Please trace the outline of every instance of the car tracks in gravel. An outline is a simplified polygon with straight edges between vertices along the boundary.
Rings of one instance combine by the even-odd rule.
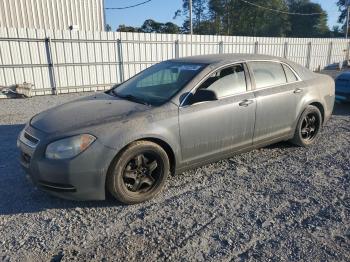
[[[47,97],[44,106],[37,97],[27,100],[6,101],[5,110],[9,111],[8,117],[0,119],[0,142],[0,166],[0,261],[57,261],[80,260],[108,261],[112,260],[127,261],[183,260],[236,261],[286,260],[297,261],[348,261],[350,257],[350,115],[350,105],[336,105],[335,114],[324,128],[318,141],[315,145],[307,149],[292,146],[287,143],[281,143],[239,155],[168,178],[167,188],[156,198],[140,205],[124,206],[110,200],[99,202],[76,202],[57,199],[35,189],[26,181],[16,159],[15,139],[24,121],[50,104],[54,105],[81,95]],[[24,110],[29,105],[31,110]]]

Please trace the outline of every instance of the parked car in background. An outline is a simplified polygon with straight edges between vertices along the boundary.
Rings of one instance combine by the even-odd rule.
[[[336,79],[335,81],[336,85],[336,99],[340,101],[343,101],[350,102],[350,73],[349,71],[347,72],[341,73]]]
[[[106,189],[121,202],[132,204],[149,200],[161,191],[169,174],[180,173],[187,169],[227,157],[233,154],[264,146],[281,141],[289,140],[299,146],[308,146],[314,143],[322,126],[330,117],[333,109],[335,96],[334,80],[328,76],[314,73],[303,67],[285,59],[260,55],[226,54],[189,57],[162,62],[147,69],[130,79],[106,92],[79,99],[43,112],[33,117],[20,134],[18,143],[21,153],[21,163],[35,184],[46,191],[58,196],[75,199],[105,199]]]

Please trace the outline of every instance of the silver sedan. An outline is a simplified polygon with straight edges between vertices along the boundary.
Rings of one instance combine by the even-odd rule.
[[[132,204],[148,200],[160,192],[169,174],[182,172],[187,169],[224,158],[234,154],[281,141],[289,141],[300,146],[308,146],[315,142],[322,127],[330,117],[333,109],[335,96],[334,80],[327,76],[314,73],[307,69],[290,61],[281,58],[257,55],[226,54],[190,57],[166,61],[152,66],[130,79],[106,92],[79,99],[43,112],[33,117],[19,136],[18,143],[21,153],[21,164],[28,173],[33,183],[49,193],[62,197],[77,199],[104,199],[107,190],[121,202]]]

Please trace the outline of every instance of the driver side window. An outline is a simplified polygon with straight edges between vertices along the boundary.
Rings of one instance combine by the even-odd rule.
[[[224,68],[212,74],[206,81],[202,83],[199,89],[204,89],[213,91],[218,99],[237,94],[245,92],[247,88],[245,73],[243,64],[239,64]]]

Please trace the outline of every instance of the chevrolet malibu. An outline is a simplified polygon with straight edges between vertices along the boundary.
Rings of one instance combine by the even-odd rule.
[[[103,200],[108,192],[122,203],[133,204],[149,200],[161,191],[169,174],[176,174],[191,168],[228,157],[233,154],[264,146],[281,141],[290,141],[297,145],[306,147],[314,143],[322,127],[330,117],[334,106],[335,92],[334,82],[330,77],[314,73],[303,67],[290,61],[275,57],[256,55],[227,54],[189,57],[162,62],[145,70],[123,83],[115,86],[108,91],[79,99],[50,109],[34,116],[20,134],[17,142],[21,152],[20,162],[29,175],[30,180],[38,187],[54,195],[70,199],[85,200]]]

